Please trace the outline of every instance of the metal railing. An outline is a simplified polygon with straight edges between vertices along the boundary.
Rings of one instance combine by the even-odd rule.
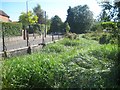
[[[27,37],[27,34],[25,37],[23,33],[21,36],[13,36],[15,37],[11,36],[5,36],[4,32],[2,32],[2,34],[0,38],[1,39],[0,44],[0,52],[4,52],[12,50],[15,50],[26,47],[30,47],[34,45],[43,45],[43,42],[45,44],[49,42],[51,42],[55,40],[57,40],[63,37],[62,36],[62,35],[47,34],[45,38],[45,33],[43,33],[40,35],[36,33],[34,35],[32,34],[28,34],[28,38],[29,40],[23,38]],[[26,43],[27,41],[27,45]]]

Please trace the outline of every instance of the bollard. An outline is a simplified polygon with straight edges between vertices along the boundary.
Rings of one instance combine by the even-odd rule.
[[[52,41],[54,41],[54,37],[52,32]]]

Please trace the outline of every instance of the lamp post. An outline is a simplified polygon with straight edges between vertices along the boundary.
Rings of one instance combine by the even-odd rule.
[[[29,26],[26,30],[27,40],[27,46],[29,46],[29,32],[28,28],[29,30]],[[28,0],[26,2],[26,11],[28,17]],[[29,19],[28,22],[29,24]]]
[[[45,12],[45,38],[46,36],[46,10]]]

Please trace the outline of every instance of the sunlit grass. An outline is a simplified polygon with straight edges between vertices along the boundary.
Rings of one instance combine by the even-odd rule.
[[[3,85],[1,85],[5,88],[22,88],[20,87],[29,88],[41,87],[52,88],[68,88],[77,87],[79,88],[84,87],[88,88],[89,87],[93,88],[106,87],[114,87],[114,82],[109,82],[108,78],[107,80],[107,74],[108,76],[110,72],[110,68],[113,66],[113,62],[116,58],[117,52],[117,47],[118,46],[109,44],[105,45],[101,45],[96,41],[92,40],[88,40],[80,37],[79,39],[75,39],[71,40],[67,38],[64,39],[55,43],[47,45],[46,47],[42,49],[39,53],[35,53],[31,55],[28,55],[19,57],[15,57],[8,59],[5,60],[3,66],[2,79],[3,77]]]

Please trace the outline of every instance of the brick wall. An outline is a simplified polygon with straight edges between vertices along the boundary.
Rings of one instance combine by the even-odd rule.
[[[9,18],[4,16],[0,15],[0,21],[7,22],[9,22]]]

